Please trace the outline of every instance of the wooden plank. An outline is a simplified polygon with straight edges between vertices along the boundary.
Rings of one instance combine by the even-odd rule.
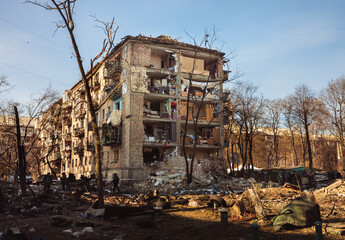
[[[250,200],[254,206],[255,211],[258,219],[264,219],[266,217],[262,205],[261,201],[259,197],[256,192],[252,189],[248,189],[247,192],[248,190]]]

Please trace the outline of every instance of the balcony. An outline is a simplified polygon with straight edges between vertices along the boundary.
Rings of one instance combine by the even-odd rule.
[[[71,141],[71,133],[66,133],[62,135],[63,140],[67,141]]]
[[[85,132],[84,128],[74,128],[74,136],[80,138],[82,138],[84,136]]]
[[[68,125],[69,127],[72,123],[72,120],[70,115],[66,115],[63,119],[63,121],[64,125]]]
[[[98,100],[94,100],[92,101],[94,108],[94,110],[97,110],[99,106]]]
[[[122,71],[122,68],[119,62],[120,61],[116,61],[114,62],[110,62],[106,63],[107,73],[108,74],[107,77],[109,77],[115,75],[117,74],[115,73],[118,73]]]
[[[113,79],[106,79],[105,82],[104,87],[104,91],[109,91],[114,88],[117,84],[115,83]]]
[[[92,143],[87,143],[86,150],[89,151],[95,151],[95,145]]]
[[[169,77],[171,76],[164,76],[163,78],[159,78],[151,79],[149,82],[147,91],[152,94],[159,94],[163,95],[176,96],[177,94],[177,77],[175,76]]]
[[[53,160],[60,160],[61,159],[61,155],[60,152],[54,152],[53,155]]]
[[[74,150],[74,154],[83,154],[84,152],[84,146],[82,144],[78,144],[73,150]]]
[[[94,82],[93,86],[94,90],[98,90],[100,88],[100,84],[99,80],[98,80]]]
[[[56,108],[58,109],[55,109],[53,115],[59,117],[60,113],[61,113],[61,109],[60,108]]]
[[[118,136],[117,136],[113,134],[107,134],[109,135],[104,135],[102,138],[102,145],[105,146],[113,146],[111,147],[120,146],[121,144],[121,139],[120,135]]]
[[[71,146],[66,144],[65,143],[65,147],[63,147],[62,143],[60,146],[61,153],[62,151],[64,153],[71,152]]]
[[[121,136],[120,129],[117,127],[113,127],[112,125],[104,124],[103,123],[102,130],[102,145],[105,146],[113,146],[113,147],[122,145],[121,144]]]
[[[67,108],[71,109],[72,107],[72,101],[68,100],[62,104],[62,109],[69,109]]]
[[[175,145],[177,141],[176,136],[176,124],[175,122],[167,123],[160,122],[158,123],[151,123],[145,124],[145,144],[146,146],[151,145],[153,146],[159,144],[157,145],[165,146],[165,144],[172,146],[171,144]]]
[[[176,112],[177,103],[175,99],[169,98],[162,100],[158,98],[147,98],[145,95],[145,101],[143,113],[144,120],[151,120],[156,119],[164,121],[176,121],[177,117],[177,110]]]
[[[92,122],[88,122],[88,131],[92,131]]]
[[[86,114],[86,110],[84,109],[78,109],[75,113],[76,117],[79,118],[84,118]]]
[[[86,96],[85,91],[83,92],[81,92],[78,97],[78,101],[85,101],[86,100]]]

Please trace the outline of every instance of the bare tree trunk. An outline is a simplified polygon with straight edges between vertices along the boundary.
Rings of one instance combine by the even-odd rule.
[[[23,194],[27,193],[26,192],[26,167],[25,150],[21,143],[21,136],[19,119],[18,110],[16,106],[14,106],[14,109],[16,121],[16,135],[17,139],[18,159],[18,172],[20,180],[20,185],[22,193]]]
[[[57,176],[50,163],[48,157],[49,159],[49,156],[53,150],[54,149],[54,145],[55,139],[53,136],[52,145],[52,146],[48,152],[46,156],[46,160],[49,167],[55,179],[57,179]]]
[[[279,151],[278,153],[279,148],[279,144],[278,140],[279,141],[277,133],[274,133],[274,146],[273,146],[275,157],[276,164],[278,167],[279,163]]]
[[[72,44],[76,57],[78,65],[85,88],[87,99],[88,110],[91,116],[92,128],[95,144],[95,148],[96,170],[97,178],[98,200],[98,204],[101,209],[104,205],[104,194],[103,187],[102,166],[100,140],[100,138],[97,123],[95,109],[92,101],[90,89],[88,81],[82,64],[82,60],[80,55],[78,46],[75,39],[73,31],[74,27],[74,23],[68,22],[61,10],[54,0],[53,1],[54,4],[63,18],[69,33]],[[71,17],[70,15],[70,19],[72,19]],[[69,25],[72,24],[72,26]]]
[[[296,148],[295,137],[293,132],[291,128],[290,127],[291,139],[290,141],[293,149],[293,152],[295,160],[295,166],[298,166],[298,157]]]
[[[313,161],[312,152],[310,140],[309,135],[309,126],[306,124],[305,123],[306,138],[308,151],[309,165],[310,170],[314,169],[313,168]]]

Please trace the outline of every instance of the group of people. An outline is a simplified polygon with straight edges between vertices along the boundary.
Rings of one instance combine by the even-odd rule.
[[[310,188],[315,187],[315,184],[314,175],[312,172],[308,172],[304,170],[300,172],[290,172],[287,170],[283,170],[285,171],[280,171],[278,175],[278,182],[282,185],[285,183],[289,183],[291,184],[298,185],[301,187],[305,187]],[[307,184],[303,184],[302,178],[307,179],[305,183]]]
[[[70,183],[76,181],[75,175],[73,174],[69,174],[68,179],[65,173],[62,173],[62,175],[60,178],[62,190],[70,190]],[[44,175],[42,180],[44,187],[44,191],[49,193],[53,178],[53,177],[49,172],[48,174]],[[116,191],[120,193],[119,185],[120,179],[116,173],[115,172],[112,176],[112,183],[113,187],[112,188],[114,194]],[[81,176],[81,178],[80,179],[85,181],[89,183],[89,179],[87,177]],[[96,182],[96,175],[94,174],[91,175],[91,181],[93,178]]]

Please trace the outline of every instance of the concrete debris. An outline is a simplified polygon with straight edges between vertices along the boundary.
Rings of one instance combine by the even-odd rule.
[[[247,222],[249,227],[250,220],[254,219],[261,227],[265,227],[267,231],[273,231],[274,226],[283,226],[287,220],[290,225],[302,227],[310,226],[312,220],[305,224],[290,224],[297,222],[299,218],[288,212],[298,212],[302,209],[291,206],[308,197],[312,200],[302,206],[319,206],[319,214],[313,214],[322,218],[312,218],[322,221],[323,234],[344,236],[345,232],[345,225],[343,221],[345,217],[345,180],[338,180],[327,186],[313,192],[314,199],[307,190],[301,191],[299,187],[290,184],[277,188],[262,188],[268,184],[252,179],[215,177],[210,174],[196,178],[190,185],[185,184],[184,173],[161,170],[151,175],[149,180],[135,183],[131,186],[121,186],[121,193],[114,194],[110,192],[105,194],[105,208],[98,208],[96,193],[85,190],[81,191],[77,199],[73,193],[74,186],[68,190],[62,191],[60,186],[53,184],[50,192],[44,192],[40,186],[33,187],[36,196],[19,196],[13,192],[13,185],[1,185],[3,192],[3,210],[0,214],[5,221],[0,222],[0,227],[6,230],[1,234],[22,234],[32,240],[39,235],[49,240],[49,235],[43,234],[40,225],[35,225],[33,219],[38,219],[42,222],[51,224],[50,232],[61,232],[62,228],[66,236],[93,239],[103,235],[105,239],[131,239],[133,226],[143,231],[147,228],[152,232],[152,236],[158,235],[162,229],[169,228],[182,219],[192,219],[196,222],[219,221],[226,225],[228,220],[235,225],[239,222]],[[20,225],[7,224],[7,222],[14,222],[20,219]],[[111,189],[111,184],[105,184],[105,190]],[[76,187],[85,184],[80,181],[75,183]],[[303,231],[315,231],[305,227]],[[273,225],[268,223],[274,216]],[[311,216],[310,211],[306,215]],[[302,231],[298,229],[293,231]]]
[[[114,240],[123,240],[126,235],[127,234],[121,233],[119,234],[112,239]]]
[[[246,211],[246,209],[245,207],[242,199],[234,199],[236,200],[232,200],[229,204],[229,211],[232,218],[233,219],[239,219],[243,217]]]
[[[71,233],[73,237],[78,237],[86,233],[89,233],[94,232],[93,228],[91,227],[85,227],[85,228],[79,231],[72,232],[71,230],[70,234]]]
[[[332,234],[336,235],[345,236],[345,223],[341,223],[340,222],[336,223],[325,223],[323,227],[323,231],[327,234]]]
[[[99,209],[95,209],[91,208],[87,211],[87,215],[89,215],[95,217],[99,217],[104,216],[105,209],[103,208]]]
[[[191,199],[190,201],[189,199],[188,206],[194,208],[195,208],[199,207],[199,203],[193,199]]]

